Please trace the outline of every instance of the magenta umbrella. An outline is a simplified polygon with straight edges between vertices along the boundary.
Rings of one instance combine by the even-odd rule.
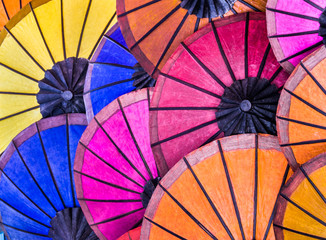
[[[149,100],[152,93],[151,89],[143,89],[138,91],[127,94],[120,97],[108,105],[94,117],[85,131],[78,145],[74,167],[74,173],[77,195],[79,202],[87,220],[90,225],[100,239],[115,239],[122,235],[134,227],[139,225],[143,217],[145,209],[148,203],[149,199],[159,180],[154,158],[150,147],[149,130]]]

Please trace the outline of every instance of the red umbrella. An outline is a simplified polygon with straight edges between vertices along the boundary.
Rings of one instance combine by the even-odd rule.
[[[150,117],[151,142],[154,155],[161,173],[165,173],[183,156],[202,145],[211,141],[218,137],[241,133],[267,133],[276,135],[275,115],[280,89],[289,75],[280,66],[271,50],[267,37],[265,17],[264,13],[248,13],[229,17],[213,22],[187,39],[171,57],[163,69],[157,83],[151,103]]]

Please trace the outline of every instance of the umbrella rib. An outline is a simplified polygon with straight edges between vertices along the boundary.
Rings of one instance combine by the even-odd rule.
[[[78,45],[76,55],[77,59],[79,57],[80,49],[82,41],[85,28],[89,13],[90,8],[92,3],[92,0],[89,0],[88,6],[86,12],[82,27],[81,33],[80,33]]]
[[[158,185],[177,205],[185,214],[189,217],[211,238],[215,240],[217,240],[217,237],[213,236],[215,235],[209,231],[197,218],[193,215],[177,200],[168,190],[164,188],[162,184],[159,181]]]
[[[133,66],[124,65],[120,64],[111,63],[99,62],[89,62],[92,64],[106,65],[120,68],[133,69],[134,69]]]
[[[292,143],[280,144],[281,147],[296,146],[305,145],[314,144],[321,143],[325,143],[326,141],[326,139],[318,139],[320,140],[316,140],[304,141]]]
[[[262,60],[260,65],[259,70],[257,74],[257,78],[260,79],[266,63],[271,47],[270,43],[269,42],[268,45],[266,49]]]
[[[0,201],[4,203],[7,206],[16,212],[33,221],[47,228],[51,228],[51,227],[35,219],[20,211],[14,207],[12,206],[8,203],[2,199],[0,197]]]
[[[2,4],[6,14],[8,21],[10,20],[10,19],[7,8],[4,3],[4,0],[1,0]]]
[[[108,28],[111,24],[113,20],[116,15],[116,13],[115,11],[108,23],[105,27],[97,41],[92,50],[89,56],[88,55],[88,59],[90,59],[94,53],[101,40],[104,35],[105,37],[105,33]]]
[[[257,12],[261,12],[261,11],[252,5],[247,2],[243,0],[238,0],[239,2],[245,5],[251,9]]]
[[[36,233],[31,232],[17,228],[9,225],[2,222],[0,222],[0,224],[1,224],[7,227],[11,228],[20,232],[21,232],[37,236],[44,237],[48,238],[48,235],[47,235]]]
[[[37,106],[35,106],[24,110],[10,115],[6,116],[2,118],[0,118],[0,121],[2,121],[12,117],[14,117],[21,114],[25,113],[29,111],[34,110],[40,107],[39,105]]]
[[[43,141],[39,128],[37,121],[36,123],[35,123],[38,135],[41,145],[44,157],[46,161],[47,166],[52,180],[54,184],[56,190],[63,206],[66,208],[66,206],[59,190],[56,180],[52,171],[50,163],[47,155]]]
[[[129,199],[113,200],[97,199],[80,198],[79,198],[76,198],[80,201],[98,202],[105,202],[120,203],[138,202],[140,202],[143,200],[139,199]]]
[[[284,120],[290,122],[292,122],[303,125],[315,128],[320,129],[326,130],[326,127],[324,126],[314,124],[301,121],[293,119],[283,117],[279,116],[276,117],[279,119]]]
[[[20,6],[20,10],[22,7],[22,0],[19,0]]]
[[[164,22],[170,17],[180,8],[180,4],[179,4],[165,16],[156,24],[148,31],[136,42],[130,47],[131,52],[137,45],[138,45],[146,38],[155,30]]]
[[[222,97],[214,93],[202,88],[192,84],[184,81],[175,77],[173,77],[167,74],[163,73],[160,74],[165,77],[170,79],[171,80],[175,81],[189,87],[202,92],[219,99],[222,99]]]
[[[211,142],[220,135],[220,134],[224,131],[220,130],[217,132],[212,136],[204,143],[200,146],[203,146]]]
[[[318,30],[312,30],[312,31],[296,32],[294,33],[284,34],[272,35],[268,37],[270,38],[274,38],[289,37],[300,36],[304,35],[315,34],[319,32]]]
[[[162,0],[154,0],[152,1],[151,1],[147,3],[142,5],[130,10],[123,13],[119,15],[118,16],[118,17],[122,17],[127,15],[131,13],[146,7],[158,2]]]
[[[174,32],[168,43],[160,57],[155,67],[152,72],[151,76],[153,76],[153,75],[156,71],[166,55],[169,49],[174,41],[176,37],[180,31],[189,15],[189,14],[187,11],[186,13],[182,20],[175,31]]]
[[[302,232],[292,229],[282,226],[279,225],[274,223],[274,225],[273,223],[274,227],[280,228],[280,229],[295,233],[301,235],[306,236],[312,238],[324,240],[326,240],[326,238],[321,237],[314,235],[313,235],[306,233]]]
[[[97,124],[105,134],[110,141],[115,147],[117,150],[128,163],[139,175],[146,183],[147,181],[147,180],[142,174],[136,167],[128,158],[124,153],[118,146],[110,136],[108,133],[99,122],[95,116],[94,119],[95,120]]]
[[[197,126],[184,131],[179,133],[172,136],[159,141],[152,144],[150,145],[153,147],[154,147],[161,144],[169,141],[182,136],[190,133],[205,127],[217,122],[219,120],[215,119],[214,120],[198,125]]]
[[[102,224],[111,222],[127,216],[128,216],[137,212],[144,209],[143,207],[141,208],[139,208],[128,212],[117,216],[113,217],[97,223],[90,224],[91,228],[93,226],[96,226]]]
[[[148,109],[150,109],[150,99],[151,101],[150,92],[150,88],[147,88],[147,97],[148,105]]]
[[[322,89],[322,91],[326,96],[326,91],[325,89],[320,83],[313,75],[305,66],[302,61],[301,63],[300,61],[300,64],[302,67],[306,72],[312,79],[315,83],[320,89],[321,91]]]
[[[106,88],[116,85],[128,82],[133,81],[133,79],[124,79],[126,80],[122,80],[111,83],[95,88],[83,93],[83,95],[85,95],[92,92],[100,90]]]
[[[127,188],[114,184],[108,182],[97,178],[81,172],[80,171],[74,170],[74,172],[81,175],[91,179],[95,181],[99,182],[112,187],[118,189],[133,193],[138,194],[140,195],[141,193],[130,189],[128,188]]]
[[[266,240],[268,236],[268,234],[270,230],[271,226],[273,222],[274,217],[276,209],[276,204],[274,204],[273,210],[267,226],[264,236],[263,240]],[[281,186],[279,190],[279,195],[281,191],[286,182],[287,177],[289,172],[290,167],[288,163],[284,176],[283,174],[283,178]]]
[[[220,52],[222,56],[224,62],[233,81],[234,83],[236,80],[236,78],[228,60],[224,50],[221,43],[217,30],[213,22],[211,22],[211,24],[215,38],[216,41]]]
[[[257,201],[258,191],[258,134],[255,134],[255,177],[254,194],[254,204],[253,221],[253,239],[256,239],[256,235],[257,221],[257,209],[258,205]]]
[[[188,168],[195,179],[200,188],[204,194],[210,205],[221,223],[226,231],[229,237],[234,240],[234,238],[230,230],[226,224],[222,217],[218,211],[212,200],[208,194],[204,187],[200,181],[198,177],[195,173],[188,161],[184,156],[183,159]]]
[[[13,140],[12,143],[15,149],[18,154],[18,155],[25,167],[31,177],[39,190],[40,190],[42,194],[51,206],[56,212],[58,211],[54,205],[45,193],[37,181],[27,165],[21,153],[18,148],[14,142]]]
[[[35,59],[27,50],[18,40],[10,31],[5,25],[4,28],[7,32],[15,41],[20,47],[31,59],[44,73],[45,71],[45,70]]]
[[[34,18],[38,28],[39,32],[41,35],[41,36],[46,48],[53,63],[54,65],[55,63],[55,61],[51,52],[48,46],[43,33],[41,29],[37,18],[33,8],[31,4],[31,2],[29,2],[29,6]]]
[[[181,42],[181,44],[183,47],[187,52],[195,61],[205,72],[219,84],[222,88],[226,88],[226,86],[211,70],[202,62],[201,61],[188,47],[184,42]]]
[[[146,169],[151,179],[154,179],[150,169],[146,161],[140,148],[138,143],[132,130],[123,108],[121,102],[119,98],[117,98],[117,101],[119,105],[121,111],[126,124],[129,132],[131,136],[139,154]]]
[[[110,41],[117,45],[123,49],[127,52],[131,54],[130,50],[126,47],[120,43],[109,36],[104,35],[104,39],[105,38]]]
[[[269,83],[272,83],[278,75],[282,70],[283,69],[280,65],[279,67],[272,76],[269,80]]]
[[[178,110],[176,111],[183,110],[217,110],[217,107],[158,107],[156,108],[149,108],[149,111],[171,111]]]
[[[63,0],[60,0],[60,4],[61,18],[61,27],[62,41],[63,51],[64,59],[66,59],[66,51],[65,36],[64,24],[63,11]]]
[[[306,210],[302,207],[293,201],[285,195],[281,193],[280,192],[280,196],[284,198],[285,200],[293,205],[301,211],[305,213],[307,215],[312,218],[316,221],[325,226],[326,226],[326,223],[317,217],[313,215],[313,214]]]
[[[312,6],[317,9],[321,11],[325,10],[320,6],[310,0],[304,0],[304,1]]]
[[[0,94],[4,94],[15,95],[20,95],[31,96],[35,96],[38,94],[33,93],[29,93],[15,92],[6,92],[0,91]]]
[[[231,10],[234,15],[237,15],[238,14],[234,8],[232,6]],[[221,19],[223,16],[222,14]]]
[[[197,32],[199,28],[200,20],[201,19],[197,17],[195,24],[194,32]]]
[[[249,31],[249,14],[247,13],[246,12],[245,29],[245,36],[244,53],[244,57],[245,73],[245,78],[248,78],[249,74],[248,73],[249,69],[248,62],[248,47]]]
[[[143,186],[131,178],[127,175],[122,172],[106,161],[97,154],[92,150],[85,145],[85,144],[80,141],[79,143],[86,149],[90,152],[97,158],[116,172],[118,173],[125,178],[134,183],[142,188],[143,188]]]
[[[241,220],[240,214],[237,203],[233,187],[232,183],[228,169],[224,155],[220,140],[218,140],[218,146],[220,154],[224,169],[226,175],[229,188],[232,200],[235,210],[238,222],[242,237],[244,240],[246,239],[245,236]]]
[[[317,21],[318,23],[319,19],[314,17],[313,17],[300,14],[289,12],[277,9],[269,8],[267,7],[266,9],[272,12],[274,12],[286,15],[295,17],[304,19],[308,20]]]
[[[7,69],[24,77],[34,82],[38,83],[38,80],[23,73],[8,66],[2,63],[0,63],[0,66],[2,66]]]
[[[188,239],[184,238],[181,236],[166,228],[150,219],[145,216],[144,215],[144,219],[145,219],[156,226],[168,233],[179,239],[186,240]]]

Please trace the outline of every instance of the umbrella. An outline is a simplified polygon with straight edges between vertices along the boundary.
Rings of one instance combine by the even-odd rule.
[[[115,21],[115,0],[106,1],[98,0],[35,0],[23,8],[4,28],[0,35],[0,140],[0,153],[4,150],[14,136],[34,122],[44,117],[71,112],[85,112],[82,94],[88,62],[101,38],[107,30]],[[105,14],[98,13],[105,12]]]
[[[315,52],[301,62],[294,71],[285,85],[280,98],[277,113],[277,128],[281,147],[291,166],[295,170],[301,164],[305,163],[310,159],[326,151],[326,110],[324,102],[326,101],[326,92],[325,69],[325,64],[326,50],[324,46]]]
[[[27,128],[14,138],[0,159],[0,203],[1,223],[5,228],[9,239],[52,239],[56,240],[81,239],[96,239],[84,217],[77,201],[73,178],[73,164],[78,141],[86,127],[87,122],[85,114],[68,114],[40,120]]]
[[[151,102],[150,117],[151,142],[154,155],[161,173],[165,173],[183,156],[201,146],[219,137],[242,133],[266,133],[276,135],[275,116],[280,89],[289,75],[279,65],[272,52],[266,36],[265,15],[261,13],[250,13],[236,15],[213,22],[187,39],[179,47],[164,67],[156,85],[153,97]]]
[[[225,16],[242,12],[253,11],[265,11],[266,0],[241,0],[237,1],[233,0],[182,0],[156,0],[152,1],[146,0],[141,0],[137,1],[131,0],[117,0],[117,13],[122,32],[130,49],[133,54],[148,73],[156,79],[158,73],[162,68],[170,56],[182,41],[196,31],[207,24],[212,19],[223,15]]]
[[[94,54],[89,65],[87,75],[85,80],[84,97],[88,122],[103,108],[118,97],[135,89],[154,86],[155,80],[146,73],[133,56],[128,49],[122,35],[118,24],[116,24],[104,36]]]
[[[301,166],[294,174],[283,188],[277,200],[275,216],[273,222],[276,239],[326,239],[325,225],[326,197],[325,187],[326,155],[323,153],[312,159]]]
[[[2,30],[4,26],[19,10],[31,1],[32,0],[2,0],[0,6],[0,30]]]
[[[322,14],[326,5],[325,1],[321,0],[298,0],[294,1],[290,0],[269,0],[267,4],[267,10],[266,14],[267,18],[267,26],[269,39],[277,59],[288,72],[292,72],[293,70],[305,56],[312,52],[323,44],[323,39],[326,35],[326,15]]]
[[[269,135],[244,134],[242,135],[226,137],[211,143],[191,153],[178,162],[159,183],[146,210],[142,227],[141,239],[264,239],[274,239],[274,234],[271,227],[275,202],[281,187],[285,180],[289,169],[287,162],[280,149],[277,138]]]
[[[116,240],[138,240],[140,239],[141,227],[137,227],[139,228],[136,228],[132,230],[131,230],[125,234],[123,235],[119,238]]]
[[[74,174],[77,192],[77,196],[87,220],[91,227],[100,239],[116,239],[134,227],[139,225],[141,221],[146,207],[153,191],[159,179],[151,149],[150,144],[148,124],[149,118],[149,101],[151,93],[150,89],[143,89],[122,96],[111,103],[99,112],[90,123],[83,135],[78,146],[74,168]]]

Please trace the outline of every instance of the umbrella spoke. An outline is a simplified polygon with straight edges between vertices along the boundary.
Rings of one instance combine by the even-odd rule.
[[[63,54],[65,60],[67,58],[66,54],[66,50],[65,35],[64,25],[63,6],[63,0],[60,0],[60,4],[61,18],[61,30],[62,38]]]
[[[20,95],[31,96],[35,96],[38,95],[34,93],[30,93],[16,92],[4,92],[0,91],[0,94],[4,94],[15,95]]]
[[[313,17],[300,14],[284,11],[282,10],[269,8],[267,7],[266,9],[272,12],[274,12],[282,14],[291,16],[304,19],[308,20],[317,21],[318,23],[319,19],[314,17]]]
[[[125,12],[119,15],[118,16],[118,17],[122,17],[127,15],[131,13],[144,8],[156,3],[162,1],[160,0],[154,0],[152,1],[151,1],[147,3],[135,8]]]
[[[282,63],[285,62],[300,55],[305,53],[318,47],[322,45],[323,45],[323,41],[322,40],[312,45],[311,46],[304,49],[298,52],[283,59],[278,62]]]
[[[323,93],[326,95],[326,91],[325,89],[320,83],[313,75],[305,66],[301,61],[300,64],[305,71],[311,78]]]
[[[259,67],[259,70],[257,74],[257,78],[260,79],[266,63],[266,61],[268,57],[271,47],[270,43],[269,43],[265,51],[263,58]]]
[[[286,34],[278,34],[269,36],[269,38],[275,38],[290,37],[301,36],[303,35],[316,34],[320,31],[318,30],[312,30],[310,31],[298,32]]]
[[[305,236],[312,238],[323,240],[326,240],[326,238],[317,236],[315,235],[310,234],[302,232],[289,228],[282,226],[279,225],[274,223],[273,226],[279,228],[283,230],[289,231],[300,235]]]
[[[310,0],[304,0],[304,1],[317,9],[321,11],[325,10],[320,6]]]
[[[238,0],[238,1],[251,9],[257,12],[261,12],[261,11],[249,3],[244,0]]]
[[[280,65],[279,67],[272,76],[269,80],[269,83],[272,83],[279,74],[280,73],[281,73],[283,69]]]
[[[244,57],[245,74],[245,78],[247,78],[249,77],[248,70],[249,72],[248,59],[248,50],[249,46],[248,48],[249,31],[249,14],[247,13],[246,12],[245,29],[245,36],[244,51],[245,59]]]
[[[200,21],[201,19],[197,17],[195,24],[194,32],[197,32],[199,28]]]
[[[9,70],[22,76],[36,83],[38,83],[39,80],[38,80],[23,73],[8,66],[2,63],[0,63],[0,67],[1,66]]]
[[[133,71],[134,67],[132,66],[125,65],[114,63],[98,62],[92,62],[90,63],[96,65],[94,64],[105,65],[121,68],[130,69],[132,69]]]
[[[306,122],[293,119],[282,117],[281,116],[277,116],[277,118],[285,121],[292,122],[303,125],[315,128],[320,129],[326,130],[326,126],[323,126],[310,123]]]
[[[131,54],[130,50],[126,47],[120,43],[109,36],[105,35],[104,34],[104,38],[105,38],[110,41],[112,42],[127,52]]]
[[[8,119],[12,117],[14,117],[21,114],[34,110],[39,108],[41,106],[37,105],[39,106],[32,107],[16,113],[0,118],[0,122],[1,121]]]
[[[254,193],[254,204],[253,221],[253,239],[256,239],[257,217],[257,212],[258,204],[257,200],[258,194],[258,136],[259,135],[255,134],[255,176]]]
[[[33,232],[31,232],[17,228],[9,225],[2,222],[0,222],[0,224],[1,224],[9,228],[11,228],[20,232],[21,232],[37,236],[44,237],[48,238],[48,235],[41,234]]]
[[[95,88],[83,93],[83,95],[85,95],[91,92],[97,91],[102,89],[107,88],[112,86],[117,85],[124,83],[133,81],[132,77],[131,79],[127,79],[118,81],[111,83]]]
[[[140,199],[123,199],[119,200],[121,199],[116,200],[116,199],[111,200],[103,199],[95,199],[81,198],[77,198],[79,202],[80,201],[95,202],[106,202],[119,203],[123,203],[138,202],[142,202],[142,200]]]
[[[7,19],[8,19],[9,22],[10,18],[10,17],[8,13],[7,7],[4,2],[4,0],[1,0],[2,5],[5,11]]]
[[[217,107],[161,107],[153,108],[155,107],[151,107],[150,106],[149,111],[173,111],[177,110],[176,111],[186,110],[197,111],[195,110],[203,111],[208,110],[206,111],[213,110],[217,110]]]
[[[203,146],[211,142],[215,139],[222,133],[224,132],[221,130],[220,130],[217,132],[212,136],[204,143],[200,146]]]
[[[313,140],[305,141],[290,143],[280,144],[281,147],[295,146],[306,145],[310,144],[325,143],[326,141],[326,139],[320,139],[316,140]]]

